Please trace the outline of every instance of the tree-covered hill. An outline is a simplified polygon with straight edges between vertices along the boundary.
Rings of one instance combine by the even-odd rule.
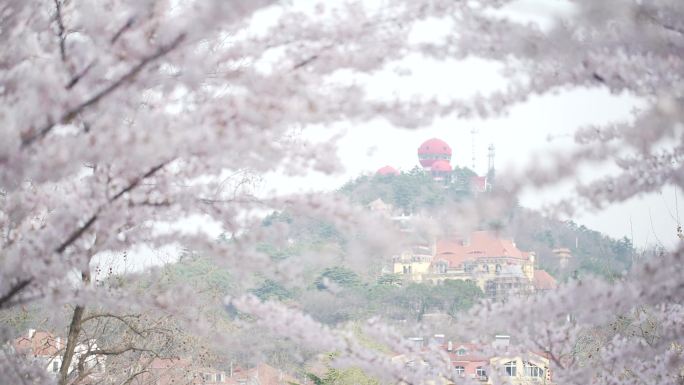
[[[427,210],[438,209],[449,202],[458,201],[472,197],[470,190],[470,177],[477,175],[469,168],[454,168],[453,175],[454,183],[446,184],[435,180],[421,168],[415,167],[411,171],[387,175],[366,175],[360,176],[348,182],[340,188],[339,192],[347,196],[354,202],[365,205],[376,199],[380,198],[387,203],[391,204],[406,214]]]
[[[588,274],[595,274],[613,279],[629,269],[636,253],[630,240],[626,238],[615,239],[571,221],[562,221],[546,217],[537,212],[516,205],[508,208],[500,218],[489,218],[479,224],[479,229],[493,229],[512,237],[521,249],[534,252],[538,255],[539,266],[561,280],[573,276]],[[467,168],[454,169],[456,182],[446,185],[442,182],[434,181],[432,177],[422,169],[417,167],[412,170],[395,175],[367,175],[361,176],[345,184],[339,191],[354,202],[364,205],[379,198],[395,207],[405,214],[425,213],[438,215],[449,208],[452,203],[469,204],[477,204],[479,199],[486,199],[487,193],[476,195],[472,194],[469,186],[457,181],[465,181],[476,174]],[[558,248],[568,248],[573,255],[565,269],[560,269],[558,257],[552,251]]]
[[[537,212],[517,206],[507,224],[507,229],[522,249],[534,251],[537,255],[540,266],[558,278],[564,279],[574,275],[580,275],[590,273],[613,279],[620,276],[631,267],[636,252],[629,238],[616,239],[571,221],[561,221],[545,217]],[[559,263],[559,259],[552,251],[559,248],[568,248],[572,255],[566,268],[562,269]]]

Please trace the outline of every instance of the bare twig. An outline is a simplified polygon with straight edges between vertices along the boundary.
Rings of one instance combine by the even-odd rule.
[[[315,54],[304,60],[300,62],[293,66],[292,70],[295,70],[301,68],[314,61],[319,57],[317,56],[319,55]]]
[[[32,277],[27,279],[21,280],[16,284],[5,294],[0,298],[0,309],[4,307],[4,304],[14,297],[17,294],[25,288],[33,281]]]
[[[304,67],[320,58],[320,54],[334,47],[334,45],[330,44],[325,46],[324,46],[320,49],[319,53],[314,54],[298,63],[296,63],[290,71],[294,71],[296,70]]]
[[[126,31],[133,25],[135,21],[135,17],[131,16],[123,26],[114,34],[110,40],[110,44],[114,44],[123,34]]]
[[[66,31],[63,20],[62,15],[62,5],[61,0],[54,0],[56,11],[55,18],[58,28],[58,35],[59,41],[60,55],[62,62],[66,63]]]
[[[98,60],[94,60],[88,64],[84,69],[72,77],[65,87],[68,90],[72,88],[93,68],[97,61]]]
[[[96,314],[92,314],[86,317],[83,317],[82,322],[84,323],[94,319],[101,318],[111,318],[115,319],[119,321],[125,325],[132,331],[136,334],[142,337],[143,336],[142,332],[135,327],[126,319],[127,317],[132,318],[139,318],[139,315],[127,316],[122,316],[111,313],[100,313]]]
[[[154,352],[153,350],[149,349],[140,348],[132,345],[128,345],[115,349],[98,349],[87,352],[85,356],[100,355],[119,355],[125,353],[129,351],[144,352]]]

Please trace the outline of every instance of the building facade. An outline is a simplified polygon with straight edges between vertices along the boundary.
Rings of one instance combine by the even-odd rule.
[[[443,376],[442,385],[459,383],[459,378],[467,379],[471,382],[486,384],[503,383],[513,385],[553,385],[549,360],[545,352],[528,352],[524,355],[513,353],[519,349],[512,349],[509,343],[510,337],[503,335],[497,335],[491,344],[462,343],[450,341],[438,344],[445,351],[449,360],[451,372]],[[421,355],[411,356],[399,355],[394,357],[392,361],[402,363],[407,367],[413,368],[420,364],[429,368],[430,364],[421,359]],[[424,340],[421,338],[413,338],[409,340]],[[443,337],[443,335],[436,335],[435,337]],[[436,343],[434,338],[431,343]]]
[[[535,253],[520,251],[513,241],[487,231],[475,231],[466,237],[434,240],[434,247],[419,245],[392,258],[393,273],[398,274],[413,282],[428,282],[438,284],[446,280],[454,280],[471,281],[481,288],[488,298],[502,300],[510,296],[531,294],[536,291],[553,289],[556,285],[555,279],[546,272],[535,268]]]

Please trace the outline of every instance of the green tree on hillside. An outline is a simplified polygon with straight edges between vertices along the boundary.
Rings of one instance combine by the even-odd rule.
[[[331,282],[338,286],[346,288],[350,288],[358,286],[361,284],[361,279],[355,272],[347,268],[339,266],[334,266],[336,267],[327,268],[318,276],[314,282],[314,286],[319,290],[323,290],[327,287],[326,282]]]
[[[444,192],[444,185],[437,182],[421,168],[417,167],[407,172],[403,172],[398,175],[386,175],[362,176],[345,184],[339,191],[348,196],[353,201],[365,205],[379,198],[408,214],[424,208],[435,208],[444,203],[446,196]]]
[[[250,290],[250,292],[258,297],[262,300],[276,300],[283,301],[288,300],[293,298],[293,294],[288,290],[278,283],[270,279],[266,279],[263,283],[254,289]]]

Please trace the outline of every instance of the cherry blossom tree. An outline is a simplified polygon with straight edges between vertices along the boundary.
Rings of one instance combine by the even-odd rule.
[[[170,313],[202,332],[203,322],[192,309],[193,291],[188,288],[153,287],[144,295],[133,295],[126,290],[105,290],[93,284],[92,264],[103,253],[119,255],[135,246],[182,245],[243,272],[264,272],[273,278],[295,280],[303,261],[275,263],[254,247],[265,237],[279,237],[282,227],[253,228],[258,212],[286,207],[293,212],[315,213],[348,230],[368,225],[375,237],[365,240],[373,255],[394,241],[372,218],[333,194],[257,197],[244,187],[251,176],[273,170],[297,175],[313,170],[331,173],[339,169],[334,143],[303,143],[291,139],[292,129],[385,119],[398,127],[412,128],[427,125],[436,117],[454,115],[466,118],[495,116],[531,97],[566,89],[599,87],[641,98],[645,104],[630,120],[605,127],[585,127],[576,132],[577,147],[552,159],[545,169],[532,168],[491,202],[493,208],[524,187],[551,185],[576,176],[579,166],[614,163],[622,172],[577,188],[577,196],[554,207],[567,214],[578,208],[598,209],[671,184],[682,186],[681,154],[684,5],[675,0],[645,2],[622,0],[573,0],[570,12],[547,29],[506,19],[507,1],[399,1],[372,8],[359,2],[307,5],[262,0],[210,1],[116,0],[85,2],[70,0],[9,0],[0,5],[0,252],[0,311],[40,300],[53,306],[74,305],[65,351],[73,353],[88,308],[133,309]],[[494,329],[516,330],[524,348],[547,351],[558,383],[681,383],[681,319],[682,278],[675,268],[681,264],[682,250],[676,250],[658,260],[645,261],[615,285],[592,279],[570,283],[557,292],[479,308],[461,321],[465,329],[483,336]],[[474,56],[502,63],[511,82],[505,90],[466,100],[399,97],[385,99],[368,97],[360,80],[412,54],[440,60]],[[381,354],[363,346],[343,330],[331,330],[292,308],[247,296],[229,299],[229,305],[298,344],[340,353],[337,365],[357,365],[382,379],[417,383],[435,372],[407,374]],[[575,353],[583,337],[614,322],[617,315],[658,325],[656,338],[641,326],[601,335],[601,343],[590,361]],[[221,243],[204,234],[183,231],[172,224],[194,216],[219,223],[231,240]],[[413,44],[408,38],[416,23],[441,20],[453,28],[444,39]],[[40,378],[14,357],[4,353],[0,365],[4,378]],[[375,322],[365,330],[397,351],[409,351],[394,331]],[[444,375],[450,370],[436,358],[425,357]],[[66,360],[58,382],[66,384],[69,364]]]

